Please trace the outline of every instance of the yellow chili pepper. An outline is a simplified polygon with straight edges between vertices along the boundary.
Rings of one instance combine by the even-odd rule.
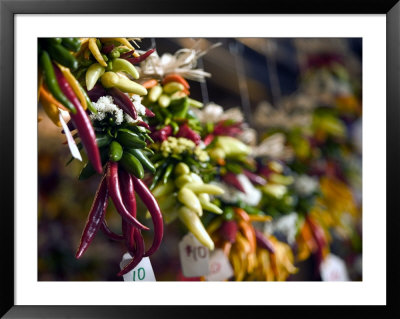
[[[189,208],[200,216],[201,216],[203,212],[202,207],[199,200],[193,191],[185,187],[181,189],[180,190],[177,197],[179,201],[180,202],[184,205]]]
[[[98,62],[101,65],[105,67],[107,67],[107,63],[104,60],[96,43],[96,38],[90,38],[89,41],[89,48],[94,57]]]
[[[80,101],[81,104],[85,111],[87,108],[87,103],[79,84],[75,77],[72,74],[69,68],[67,68],[57,63],[57,65],[60,69],[68,83],[70,84],[74,92]]]
[[[59,120],[59,111],[57,106],[52,103],[51,102],[51,101],[43,97],[45,96],[41,95],[40,101],[42,105],[45,112],[50,119],[56,126],[61,127],[61,124]]]
[[[272,217],[268,215],[249,215],[250,219],[250,221],[263,222],[271,221],[272,219]]]
[[[75,55],[77,57],[81,55],[82,53],[87,51],[86,49],[88,48],[89,40],[89,38],[81,38],[81,46],[79,50]],[[89,57],[85,58],[88,59],[88,58]]]
[[[129,49],[134,51],[135,49],[126,38],[100,38],[101,43],[102,42],[106,42],[115,41],[127,46]]]
[[[211,250],[214,250],[214,243],[207,232],[202,223],[199,217],[196,213],[185,206],[182,206],[178,211],[178,216],[180,219],[194,236],[198,239],[200,243],[207,247]]]

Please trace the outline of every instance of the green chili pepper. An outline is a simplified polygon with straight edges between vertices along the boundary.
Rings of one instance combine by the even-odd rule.
[[[156,171],[156,170],[153,164],[145,154],[139,149],[130,148],[126,150],[128,152],[136,157],[147,170],[154,174]]]
[[[92,102],[86,92],[83,88],[79,82],[78,81],[79,85],[79,86],[86,101],[88,109],[93,113],[97,114],[98,113],[97,109],[93,106]]]
[[[108,61],[108,57],[104,54],[101,54],[101,55],[103,58],[106,63]]]
[[[149,188],[151,191],[154,188],[162,176],[165,169],[168,165],[169,162],[168,161],[164,161],[158,169],[157,167],[157,170],[154,176],[152,183]]]
[[[147,133],[148,131],[145,127],[136,125],[132,126],[131,125],[130,129],[137,133]]]
[[[141,139],[139,135],[127,129],[119,129],[118,132],[117,136],[117,140],[124,146],[131,148],[142,148],[146,147],[146,142]]]
[[[145,151],[150,154],[150,156],[154,155],[154,151],[147,147],[146,147],[142,150]]]
[[[60,102],[70,111],[75,114],[76,112],[75,106],[72,103],[62,92],[57,81],[49,54],[45,51],[43,51],[40,57],[40,62],[44,75],[45,81],[48,88],[54,97]]]
[[[148,96],[148,100],[151,102],[156,102],[159,98],[163,91],[161,86],[159,85],[155,85],[157,86],[152,87],[149,92]]]
[[[52,45],[48,47],[48,51],[52,58],[56,61],[62,65],[67,67],[73,71],[77,70],[79,66],[79,64],[76,58],[65,48],[62,45],[58,44],[56,45]]]
[[[111,54],[109,54],[111,58],[119,58],[120,56],[120,52],[118,50],[114,49],[109,53]]]
[[[88,70],[86,69],[88,68],[84,67],[79,69],[75,72],[74,73],[75,78],[79,80],[83,74]]]
[[[173,130],[173,135],[176,135],[177,134],[179,130],[179,126],[176,122],[172,121],[171,120],[170,124]]]
[[[236,163],[228,162],[227,161],[226,166],[227,169],[235,174],[240,174],[242,171],[242,166]]]
[[[96,44],[100,51],[102,49],[102,45],[100,40],[98,39],[96,39]]]
[[[48,46],[54,45],[58,45],[62,43],[62,38],[57,37],[55,38],[48,38],[40,39],[45,42],[45,47],[47,43]]]
[[[124,59],[114,58],[112,61],[112,67],[111,71],[112,71],[116,72],[121,71],[125,72],[133,77],[133,79],[138,79],[139,77],[139,73],[135,67],[128,61]]]
[[[142,179],[144,176],[144,169],[140,161],[133,155],[128,152],[124,152],[120,161],[120,162],[125,169],[130,173],[137,177],[137,178]]]
[[[62,38],[62,45],[68,49],[75,52],[78,52],[81,46],[81,42],[79,38]]]
[[[151,142],[151,143],[155,143],[153,139],[151,138],[149,134],[145,133],[146,134],[143,134],[145,138]]]
[[[226,220],[231,220],[233,219],[235,215],[234,211],[232,207],[229,206],[225,208],[224,211],[223,215]]]
[[[158,99],[158,104],[163,108],[167,108],[170,104],[171,100],[169,96],[165,94],[161,94]]]
[[[174,164],[170,163],[172,164],[169,164],[165,171],[164,175],[163,176],[163,184],[167,183],[168,179],[172,172],[174,167]]]
[[[187,97],[183,97],[183,98],[173,101],[169,106],[169,108],[172,114],[174,115],[173,118],[185,118],[188,110],[189,108],[189,103]]]
[[[112,60],[108,61],[106,69],[105,69],[107,72],[112,70],[112,65],[113,67],[112,62]]]
[[[86,83],[86,87],[88,91],[92,90],[99,78],[104,74],[105,70],[105,68],[98,63],[91,64],[87,71],[85,77]]]
[[[120,144],[116,141],[112,141],[110,145],[109,155],[109,159],[112,161],[117,162],[120,160],[123,155],[123,150],[121,144]]]

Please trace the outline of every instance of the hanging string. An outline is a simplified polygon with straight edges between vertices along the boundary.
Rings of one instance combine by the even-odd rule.
[[[272,42],[272,40],[267,40],[265,47],[264,46],[265,57],[267,65],[271,88],[271,97],[272,101],[271,102],[272,106],[277,107],[281,97],[281,91],[279,77],[277,70],[276,56],[277,44],[276,42]]]
[[[150,49],[156,48],[156,42],[155,38],[151,38],[151,44]]]
[[[235,67],[238,80],[242,108],[245,115],[247,121],[252,128],[253,126],[253,119],[251,107],[249,97],[247,82],[245,73],[245,69],[243,61],[243,44],[235,40],[235,42],[229,44],[229,49],[230,53],[234,56],[235,60]]]

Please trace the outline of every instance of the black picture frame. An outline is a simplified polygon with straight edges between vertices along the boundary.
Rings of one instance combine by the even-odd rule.
[[[399,233],[397,229],[399,222],[399,204],[396,183],[399,179],[400,147],[398,141],[400,134],[400,91],[399,87],[400,79],[400,3],[396,0],[385,1],[379,0],[352,0],[300,1],[286,0],[263,2],[250,1],[235,3],[218,2],[206,0],[197,2],[171,0],[167,1],[156,0],[136,1],[116,0],[112,1],[72,0],[43,1],[39,0],[0,0],[1,33],[0,38],[0,75],[1,79],[0,92],[0,138],[1,224],[0,238],[2,245],[0,281],[0,314],[6,318],[117,318],[144,317],[148,318],[181,317],[226,317],[229,313],[243,317],[254,311],[260,311],[261,306],[250,307],[196,306],[45,306],[16,306],[14,302],[14,202],[14,171],[14,91],[14,18],[16,14],[116,14],[120,13],[165,14],[216,14],[229,13],[264,14],[293,13],[302,14],[306,13],[319,14],[327,13],[334,14],[385,14],[387,23],[387,80],[386,131],[387,163],[386,168],[387,186],[387,277],[383,279],[387,284],[387,305],[366,307],[330,306],[305,307],[297,306],[280,307],[272,306],[262,312],[267,316],[278,318],[282,316],[311,317],[317,315],[327,317],[357,317],[368,314],[376,318],[400,318],[400,314],[397,290],[400,283],[398,254]]]

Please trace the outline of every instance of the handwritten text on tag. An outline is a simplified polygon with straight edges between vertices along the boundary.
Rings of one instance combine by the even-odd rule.
[[[211,255],[209,265],[209,275],[206,276],[206,280],[209,281],[222,281],[228,279],[232,276],[233,276],[233,271],[229,261],[222,249],[216,249]]]
[[[209,252],[208,248],[204,246],[195,238],[193,234],[190,233],[183,237],[183,238],[179,244],[179,252],[183,275],[186,277],[195,277],[207,275],[209,272]]]
[[[342,259],[333,254],[329,254],[321,264],[320,267],[320,271],[321,277],[323,281],[349,281],[349,279],[345,263]]]
[[[133,270],[124,275],[123,276],[124,281],[156,281],[149,257],[144,257],[141,261]],[[129,253],[125,253],[122,260],[120,264],[121,269],[123,269],[132,259],[131,255]]]

